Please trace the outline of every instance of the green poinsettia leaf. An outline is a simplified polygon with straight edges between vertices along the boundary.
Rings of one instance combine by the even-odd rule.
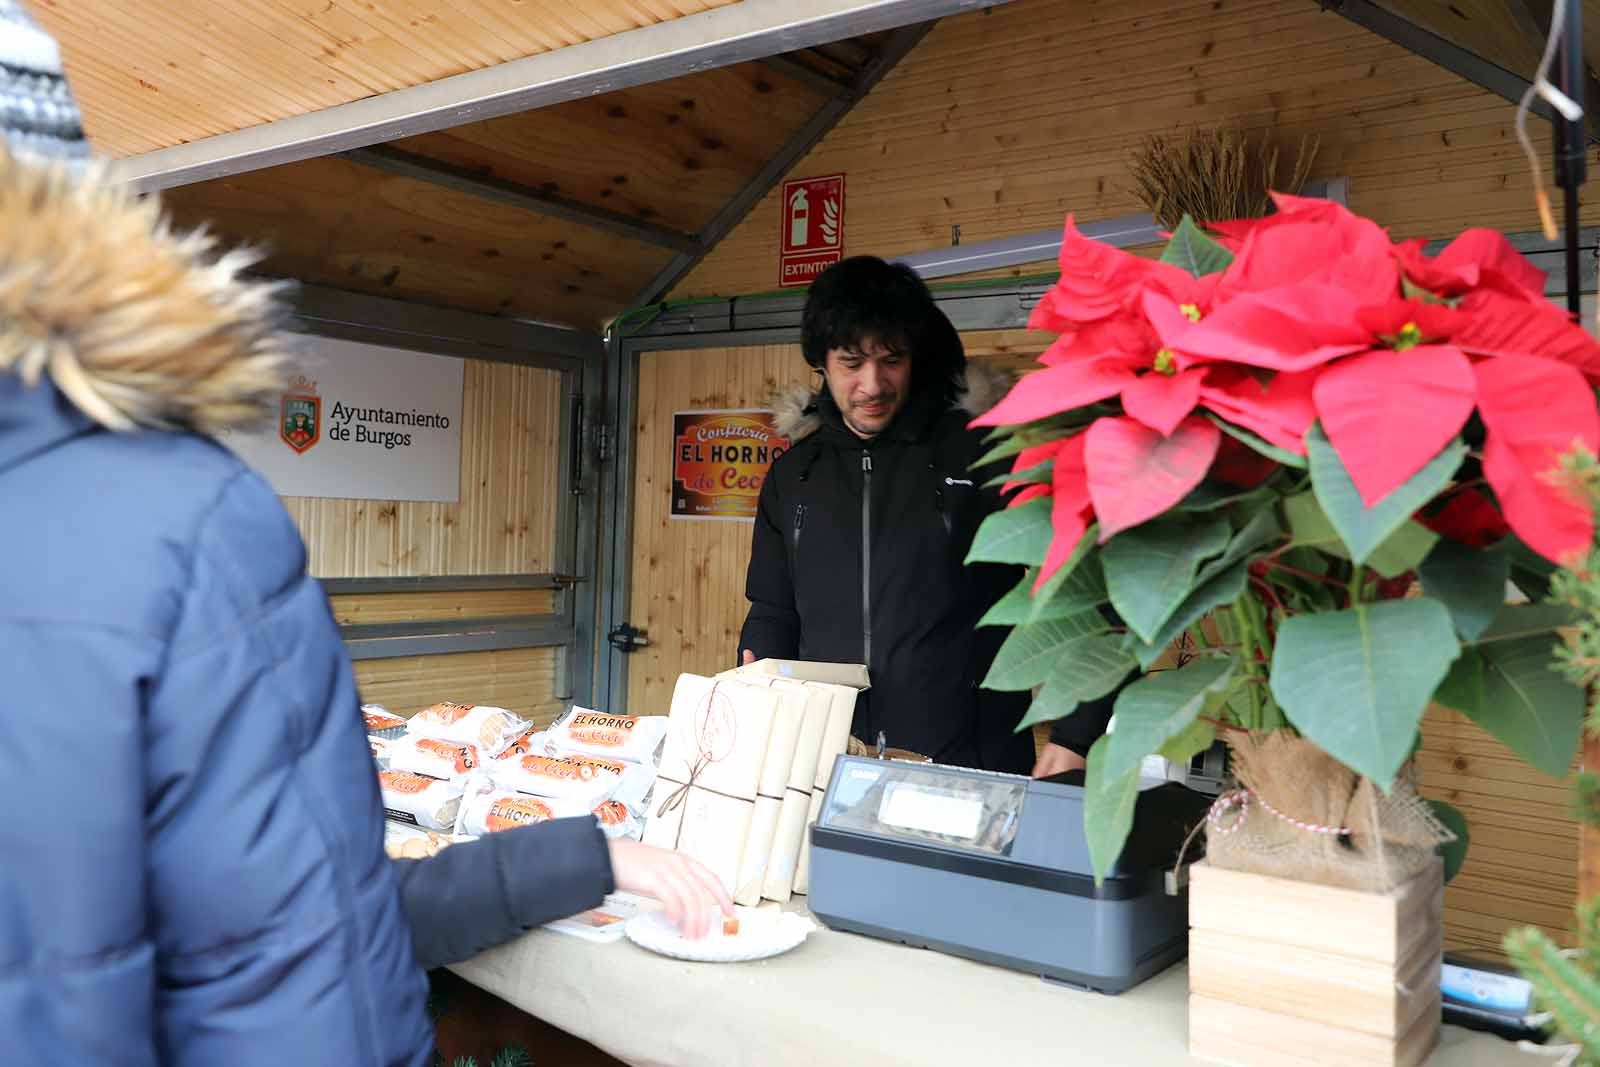
[[[1088,607],[1100,605],[1108,600],[1100,557],[1094,552],[1098,542],[1099,524],[1090,524],[1067,560],[1035,593],[1027,623],[1060,617]]]
[[[1233,262],[1234,256],[1232,252],[1201,230],[1189,216],[1185,215],[1173,232],[1172,237],[1161,256],[1161,261],[1178,267],[1197,277],[1217,273],[1225,269]]]
[[[1008,563],[1039,566],[1043,561],[1052,537],[1050,498],[1039,498],[992,513],[980,525],[966,560],[967,563],[982,562]]]
[[[1560,628],[1576,624],[1581,619],[1578,610],[1563,603],[1502,605],[1476,639],[1478,644],[1550,635]]]
[[[1186,766],[1198,755],[1210,749],[1216,740],[1216,728],[1209,722],[1197,720],[1173,736],[1158,749],[1158,754],[1176,766]]]
[[[1467,446],[1457,438],[1408,480],[1371,507],[1366,507],[1340,457],[1319,425],[1314,425],[1306,436],[1313,488],[1317,499],[1356,564],[1369,564],[1389,578],[1417,566],[1438,538],[1410,518],[1451,481],[1467,454]],[[1407,545],[1387,544],[1398,535],[1410,537]],[[1391,548],[1390,558],[1375,558],[1382,547]],[[1409,535],[1401,533],[1403,528],[1412,531]]]
[[[1307,465],[1307,458],[1269,443],[1265,439],[1250,431],[1235,425],[1211,413],[1205,414],[1224,432],[1245,444],[1259,454],[1276,461],[1286,467],[1298,470],[1305,469]]]
[[[1550,580],[1556,569],[1555,565],[1531,549],[1515,535],[1511,534],[1495,544],[1493,549],[1505,553],[1511,564],[1511,580],[1518,590],[1530,600],[1539,601],[1548,598],[1550,589]]]
[[[1197,586],[1210,580],[1239,562],[1245,561],[1264,548],[1282,540],[1285,535],[1275,514],[1268,509],[1254,514],[1241,530],[1232,535],[1225,550],[1219,557],[1206,563],[1199,571],[1196,581]]]
[[[1504,605],[1510,564],[1506,554],[1492,550],[1476,549],[1442,538],[1422,562],[1419,572],[1425,594],[1441,601],[1449,609],[1458,633],[1468,641],[1476,640],[1493,621]]]
[[[1038,574],[1038,568],[1029,568],[1022,580],[995,603],[978,622],[978,627],[1007,626],[1016,626],[1027,622],[1033,610],[1032,590]]]
[[[1460,653],[1449,611],[1437,600],[1418,598],[1357,605],[1347,610],[1295,616],[1283,621],[1277,636],[1270,675],[1270,690],[1294,727],[1347,766],[1388,789],[1410,753],[1423,712]]]
[[[1083,702],[1099,698],[1112,691],[1136,667],[1136,660],[1124,647],[1120,636],[1105,634],[1070,642],[1062,648],[1041,688],[1019,726],[1019,730],[1044,722],[1063,718],[1075,712]]]
[[[1435,692],[1433,699],[1436,703],[1470,716],[1469,710],[1481,707],[1484,697],[1484,681],[1483,660],[1474,647],[1469,646],[1464,648]]]
[[[984,688],[1000,691],[1026,691],[1043,684],[1049,677],[1056,659],[1065,653],[1070,644],[1107,633],[1108,624],[1098,611],[1091,609],[1069,617],[1015,628],[1000,648],[983,683]]]
[[[1137,768],[1120,776],[1107,776],[1104,764],[1111,737],[1103,735],[1090,749],[1086,763],[1084,794],[1084,830],[1097,886],[1111,872],[1120,856],[1132,827],[1138,795],[1139,773]]]
[[[1154,640],[1160,629],[1189,595],[1202,564],[1225,550],[1232,534],[1225,516],[1213,515],[1205,517],[1163,517],[1119,533],[1100,549],[1110,600],[1131,630],[1147,643]]]
[[[1273,491],[1267,484],[1244,490],[1218,482],[1204,481],[1174,506],[1176,511],[1210,511],[1259,499],[1264,500],[1270,497]]]
[[[1454,834],[1457,839],[1438,845],[1438,850],[1444,861],[1444,879],[1446,883],[1454,879],[1464,864],[1470,845],[1470,833],[1467,821],[1460,811],[1450,804],[1428,798],[1428,802],[1436,819]]]
[[[1555,644],[1547,635],[1490,642],[1468,650],[1434,695],[1437,702],[1467,716],[1538,770],[1557,779],[1566,777],[1580,744],[1585,694],[1556,671]]]
[[[1209,697],[1227,684],[1235,666],[1231,659],[1204,658],[1195,660],[1178,669],[1157,672],[1134,682],[1121,692],[1116,700],[1113,725],[1105,759],[1105,773],[1113,778],[1138,768],[1144,759],[1195,722]]]
[[[983,488],[999,488],[1011,483],[1022,484],[1048,484],[1052,481],[1055,462],[1053,458],[1020,471],[1012,472],[1008,470],[985,481]]]
[[[1125,637],[1143,669],[1149,669],[1178,637],[1211,611],[1223,605],[1235,602],[1244,591],[1248,578],[1248,563],[1240,560],[1230,568],[1200,584],[1189,594],[1158,631],[1151,642],[1142,642],[1131,632]]]
[[[1314,493],[1306,492],[1284,500],[1285,515],[1291,526],[1295,544],[1347,559],[1351,558],[1351,553],[1340,533],[1326,513]],[[1383,577],[1395,577],[1416,568],[1439,540],[1437,536],[1413,520],[1406,520],[1374,551],[1366,562]]]

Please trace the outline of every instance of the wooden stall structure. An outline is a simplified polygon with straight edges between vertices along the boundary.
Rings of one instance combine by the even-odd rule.
[[[1052,267],[1048,236],[1070,211],[1084,224],[1137,216],[1126,156],[1145,134],[1222,121],[1293,144],[1310,135],[1321,142],[1313,177],[1401,237],[1447,238],[1469,226],[1495,226],[1559,266],[1559,249],[1538,238],[1527,167],[1512,137],[1513,106],[1534,66],[1551,5],[1535,0],[857,0],[598,0],[586,4],[337,0],[311,5],[153,0],[81,5],[62,1],[34,5],[61,45],[93,139],[140,188],[162,192],[177,220],[264,247],[263,273],[302,281],[298,328],[315,335],[367,340],[467,359],[461,500],[449,505],[367,500],[288,500],[354,652],[364,695],[406,712],[443,697],[503,703],[546,718],[571,699],[653,711],[678,671],[726,665],[741,621],[748,525],[673,521],[666,514],[666,427],[674,410],[762,406],[777,388],[809,378],[796,352],[798,295],[771,295],[778,281],[781,179],[843,174],[848,188],[846,251],[903,257],[950,287],[940,296],[975,357],[1022,371],[1050,339],[1024,327]],[[1474,851],[1446,897],[1450,945],[1493,953],[1506,925],[1530,921],[1564,936],[1577,884],[1577,837],[1564,785],[1524,768],[1471,724],[1440,714],[1428,719],[1420,762],[1427,790],[1458,805],[1474,823]],[[1577,279],[1554,274],[1551,293],[1595,289],[1593,253]],[[603,637],[630,622],[649,643],[626,655]],[[1589,56],[1600,56],[1600,0],[1586,0]]]

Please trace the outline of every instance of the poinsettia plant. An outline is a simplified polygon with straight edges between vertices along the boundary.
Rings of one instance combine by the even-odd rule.
[[[1010,457],[1009,505],[980,529],[970,560],[1027,564],[1028,577],[983,620],[1012,629],[984,685],[1037,694],[1019,729],[1067,715],[1143,670],[1116,698],[1112,730],[1088,753],[1085,823],[1097,875],[1111,867],[1130,828],[1141,762],[1153,752],[1184,762],[1228,730],[1293,730],[1387,790],[1415,751],[1423,712],[1434,701],[1465,713],[1546,774],[1564,776],[1578,746],[1584,694],[1554,671],[1552,632],[1572,619],[1570,607],[1507,602],[1510,588],[1540,600],[1553,567],[1587,552],[1594,526],[1588,506],[1550,475],[1562,452],[1600,447],[1600,344],[1544,296],[1544,276],[1495,231],[1470,229],[1435,257],[1331,201],[1277,196],[1274,215],[1200,227],[1186,217],[1159,260],[1135,256],[1083,237],[1067,219],[1058,281],[1035,308],[1030,326],[1060,335],[1002,402],[975,423],[993,429],[987,463]]]

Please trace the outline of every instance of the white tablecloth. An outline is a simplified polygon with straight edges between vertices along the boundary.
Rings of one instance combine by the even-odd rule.
[[[460,976],[527,1012],[587,1041],[635,1067],[825,1067],[854,1064],[915,1067],[1015,1067],[1049,1064],[1142,1067],[1200,1064],[1186,1053],[1187,972],[1181,965],[1115,998],[1073,990],[1020,973],[822,928],[792,953],[771,960],[738,964],[693,964],[657,956],[626,942],[599,944],[541,929],[453,968]],[[1431,1064],[1447,1067],[1518,1067],[1552,1062],[1491,1036],[1446,1026]]]

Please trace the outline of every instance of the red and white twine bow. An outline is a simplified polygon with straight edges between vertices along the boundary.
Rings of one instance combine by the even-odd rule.
[[[1327,826],[1306,822],[1287,815],[1279,811],[1257,793],[1251,790],[1241,788],[1219,796],[1208,812],[1207,821],[1211,833],[1222,835],[1230,834],[1241,828],[1246,818],[1248,808],[1252,801],[1279,819],[1305,832],[1337,836],[1349,836],[1350,830],[1345,827]],[[1223,823],[1230,812],[1234,813],[1231,822]]]

